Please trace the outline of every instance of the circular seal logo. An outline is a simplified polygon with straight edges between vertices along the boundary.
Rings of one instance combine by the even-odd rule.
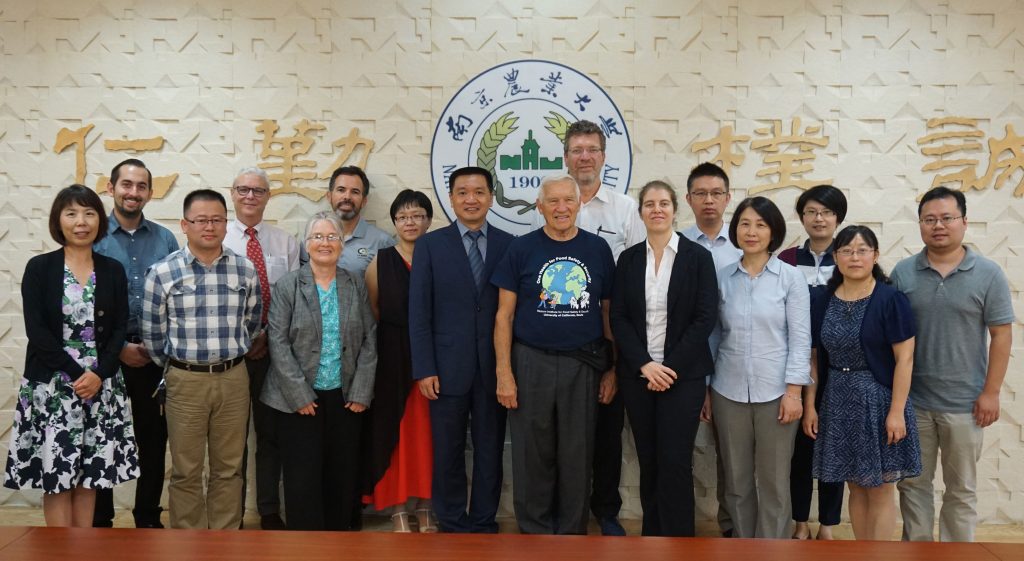
[[[631,143],[623,117],[606,92],[587,76],[565,65],[541,60],[519,60],[496,66],[477,75],[458,91],[443,111],[434,132],[431,153],[431,175],[436,196],[449,220],[456,220],[448,195],[448,177],[456,169],[467,166],[478,166],[491,171],[495,181],[494,202],[488,217],[493,224],[515,235],[524,234],[531,229],[540,182],[547,175],[564,172],[564,138],[569,125],[579,120],[589,120],[600,126],[606,137],[605,163],[600,175],[603,187],[625,193],[630,182],[632,159]]]

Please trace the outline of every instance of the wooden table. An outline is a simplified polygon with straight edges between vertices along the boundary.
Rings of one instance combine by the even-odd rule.
[[[89,529],[0,527],[0,561],[122,561],[150,560],[185,561],[251,561],[289,559],[308,561],[349,559],[447,561],[497,561],[512,560],[607,561],[674,560],[679,559],[737,561],[796,561],[802,559],[818,561],[1017,561],[1024,560],[1024,544],[961,544],[792,540],[755,540],[708,538],[657,538],[578,536],[473,535],[303,532],[154,530],[144,529]]]

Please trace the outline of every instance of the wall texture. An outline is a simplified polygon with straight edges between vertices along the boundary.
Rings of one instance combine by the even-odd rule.
[[[387,228],[387,207],[396,191],[410,186],[433,194],[428,167],[431,140],[439,115],[455,92],[476,74],[505,61],[534,58],[558,61],[587,74],[610,94],[626,120],[634,144],[633,186],[658,177],[682,186],[689,168],[717,150],[694,152],[694,144],[715,137],[724,126],[750,138],[732,149],[744,159],[733,168],[734,201],[783,178],[756,173],[771,166],[763,142],[777,119],[784,137],[799,117],[798,135],[828,139],[815,148],[805,180],[831,180],[850,197],[849,222],[867,223],[880,234],[886,268],[920,249],[914,201],[941,174],[965,173],[951,186],[970,186],[968,242],[1006,268],[1019,317],[1024,276],[1024,200],[1020,199],[1024,146],[1013,127],[1024,133],[1024,4],[1014,0],[843,1],[839,0],[568,0],[556,3],[521,0],[401,0],[356,1],[292,0],[131,2],[126,0],[20,2],[0,0],[0,423],[3,455],[25,348],[19,285],[26,259],[53,247],[44,223],[53,194],[78,176],[92,186],[118,161],[133,154],[143,158],[159,177],[178,174],[164,198],[151,203],[146,212],[176,230],[183,195],[198,186],[227,190],[236,169],[261,161],[263,120],[276,120],[284,137],[309,120],[308,173],[328,171],[344,147],[332,145],[352,131],[374,143],[366,164],[374,187],[367,213]],[[1014,325],[1014,353],[1002,396],[1003,418],[986,432],[979,487],[981,519],[987,523],[1024,522],[1023,434],[1024,406],[1015,396],[1024,379],[1020,322]],[[297,193],[274,196],[268,216],[294,232],[309,214],[324,205]],[[699,515],[709,519],[714,513],[714,470],[704,434],[697,467]],[[623,485],[625,516],[640,516],[635,458],[629,441]],[[164,137],[156,150],[134,153],[107,141]],[[799,187],[765,190],[783,209],[791,209]],[[0,490],[0,504],[38,503],[38,495]],[[317,192],[326,181],[297,178],[293,185]],[[789,210],[791,244],[803,240],[794,212]],[[77,146],[67,136],[92,124]],[[130,504],[130,488],[119,491],[119,503]],[[680,214],[680,228],[692,222],[688,209]],[[929,119],[962,118],[942,125]],[[781,152],[800,153],[792,143]],[[929,133],[949,133],[929,141]]]

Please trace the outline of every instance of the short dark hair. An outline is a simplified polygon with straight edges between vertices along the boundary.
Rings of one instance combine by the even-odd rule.
[[[645,196],[651,189],[660,189],[668,192],[673,206],[674,211],[678,210],[678,201],[676,193],[673,187],[668,182],[661,180],[652,180],[645,184],[641,189],[638,195],[638,209],[642,214],[642,210]]]
[[[390,207],[390,216],[393,223],[395,224],[397,213],[404,208],[413,207],[419,207],[425,210],[428,218],[432,219],[433,215],[432,203],[424,193],[410,189],[404,189],[397,194]]]
[[[860,236],[868,246],[877,252],[879,249],[879,243],[875,234],[869,227],[861,225],[851,225],[844,228],[837,234],[833,244],[833,252],[837,252],[840,249],[851,244],[856,236]],[[835,266],[832,275],[827,284],[827,289],[830,293],[835,292],[839,285],[843,282],[844,278],[839,268]],[[872,274],[876,281],[881,283],[890,284],[890,280],[886,275],[880,265],[876,262],[873,267]]]
[[[67,241],[61,227],[60,216],[64,209],[74,204],[93,209],[99,216],[98,230],[93,243],[99,242],[107,235],[108,225],[108,219],[102,201],[97,193],[93,190],[80,184],[73,184],[60,190],[56,196],[52,204],[49,217],[49,231],[52,239],[62,246],[66,245]]]
[[[955,199],[959,210],[962,216],[966,217],[967,213],[966,204],[966,199],[963,192],[942,186],[938,186],[931,189],[924,194],[919,202],[918,211],[918,216],[920,217],[924,205],[928,202],[935,200],[946,198],[951,198]]]
[[[333,189],[336,178],[341,175],[355,176],[359,178],[363,186],[365,192],[363,194],[364,196],[369,194],[371,186],[367,176],[361,168],[357,166],[343,166],[334,170],[331,176],[327,189],[329,192]]]
[[[691,192],[693,183],[697,178],[709,176],[721,178],[723,180],[726,190],[729,191],[730,183],[728,176],[724,170],[716,164],[709,162],[698,164],[698,165],[691,169],[690,173],[687,179],[687,193]]]
[[[738,249],[737,230],[741,214],[748,208],[753,209],[769,227],[771,233],[771,237],[768,248],[769,254],[774,252],[783,244],[786,233],[786,222],[777,206],[768,198],[760,196],[746,198],[739,203],[732,217],[729,228],[729,239]]]
[[[127,165],[141,168],[145,170],[148,177],[147,182],[152,190],[152,173],[141,160],[133,158],[124,160],[114,166],[110,174],[110,183],[116,185],[120,175],[120,168]]]
[[[596,134],[600,137],[600,146],[602,151],[606,149],[606,138],[604,133],[598,125],[588,120],[580,120],[571,124],[567,129],[564,138],[564,153],[568,153],[569,142],[572,137],[577,136]]]
[[[837,225],[842,223],[846,216],[848,205],[845,195],[838,189],[833,186],[823,184],[811,188],[803,192],[798,198],[795,206],[797,214],[802,218],[805,206],[808,202],[813,201],[818,202],[828,209],[835,213],[837,220]]]
[[[449,193],[451,193],[455,184],[455,180],[459,177],[471,175],[481,175],[485,177],[488,188],[491,193],[493,193],[495,189],[493,182],[493,177],[490,171],[484,168],[475,166],[466,166],[456,170],[449,176],[448,183],[448,187]]]
[[[217,191],[210,189],[198,189],[190,192],[185,197],[183,207],[183,216],[188,212],[193,202],[203,200],[220,202],[227,212],[227,207],[225,198]]]

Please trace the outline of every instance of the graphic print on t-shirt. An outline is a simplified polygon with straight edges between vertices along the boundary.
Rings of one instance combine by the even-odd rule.
[[[551,259],[542,266],[537,276],[537,285],[539,286],[537,312],[546,317],[583,317],[590,306],[590,294],[587,289],[591,281],[590,273],[585,264],[573,257],[564,256]]]

